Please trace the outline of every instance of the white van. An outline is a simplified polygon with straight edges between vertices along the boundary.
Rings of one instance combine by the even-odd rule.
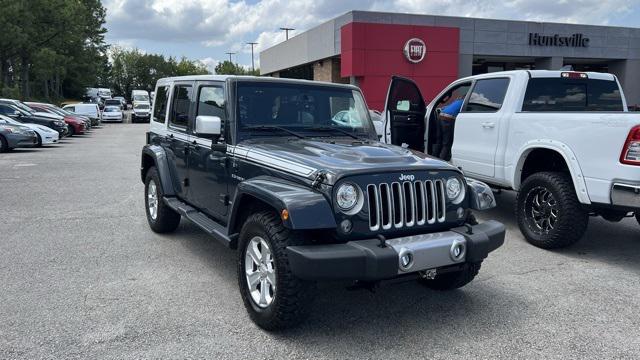
[[[131,122],[134,123],[139,119],[148,122],[150,118],[151,106],[149,94],[146,90],[133,90],[131,96],[131,100],[133,109],[131,113]]]
[[[64,105],[63,109],[77,114],[86,116],[90,118],[92,126],[96,126],[101,124],[102,118],[102,114],[99,108],[98,104],[92,103],[78,103],[74,104]]]

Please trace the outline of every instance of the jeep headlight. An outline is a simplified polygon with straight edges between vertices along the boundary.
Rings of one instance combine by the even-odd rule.
[[[345,183],[340,185],[336,192],[336,202],[339,208],[343,211],[348,211],[353,209],[358,203],[360,195],[359,194],[360,192],[355,184],[349,183]]]
[[[448,199],[454,204],[459,204],[464,199],[465,193],[464,187],[462,181],[456,177],[452,177],[446,180],[446,191]]]

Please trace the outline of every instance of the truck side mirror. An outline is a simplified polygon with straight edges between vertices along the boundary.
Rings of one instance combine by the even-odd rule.
[[[214,139],[218,138],[221,134],[221,118],[217,116],[210,116],[200,115],[196,117],[195,132],[196,136],[205,138],[210,139]]]

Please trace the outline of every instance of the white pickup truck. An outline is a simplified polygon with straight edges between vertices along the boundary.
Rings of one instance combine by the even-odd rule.
[[[468,177],[479,179],[499,189],[512,189],[518,191],[516,214],[519,226],[527,241],[540,248],[557,248],[570,245],[581,238],[587,227],[589,216],[600,216],[614,223],[634,214],[640,223],[640,113],[628,112],[623,90],[613,74],[568,71],[518,70],[479,75],[458,80],[446,87],[429,105],[425,104],[417,85],[409,79],[398,77],[392,78],[383,115],[383,142],[401,145],[432,154],[441,146],[438,136],[438,115],[441,108],[456,99],[463,99],[462,109],[456,119],[451,154],[451,162],[462,169]]]

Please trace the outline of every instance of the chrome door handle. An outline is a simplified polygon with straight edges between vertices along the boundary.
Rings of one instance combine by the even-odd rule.
[[[495,127],[495,123],[493,122],[485,122],[481,123],[481,125],[483,128],[493,128]]]

